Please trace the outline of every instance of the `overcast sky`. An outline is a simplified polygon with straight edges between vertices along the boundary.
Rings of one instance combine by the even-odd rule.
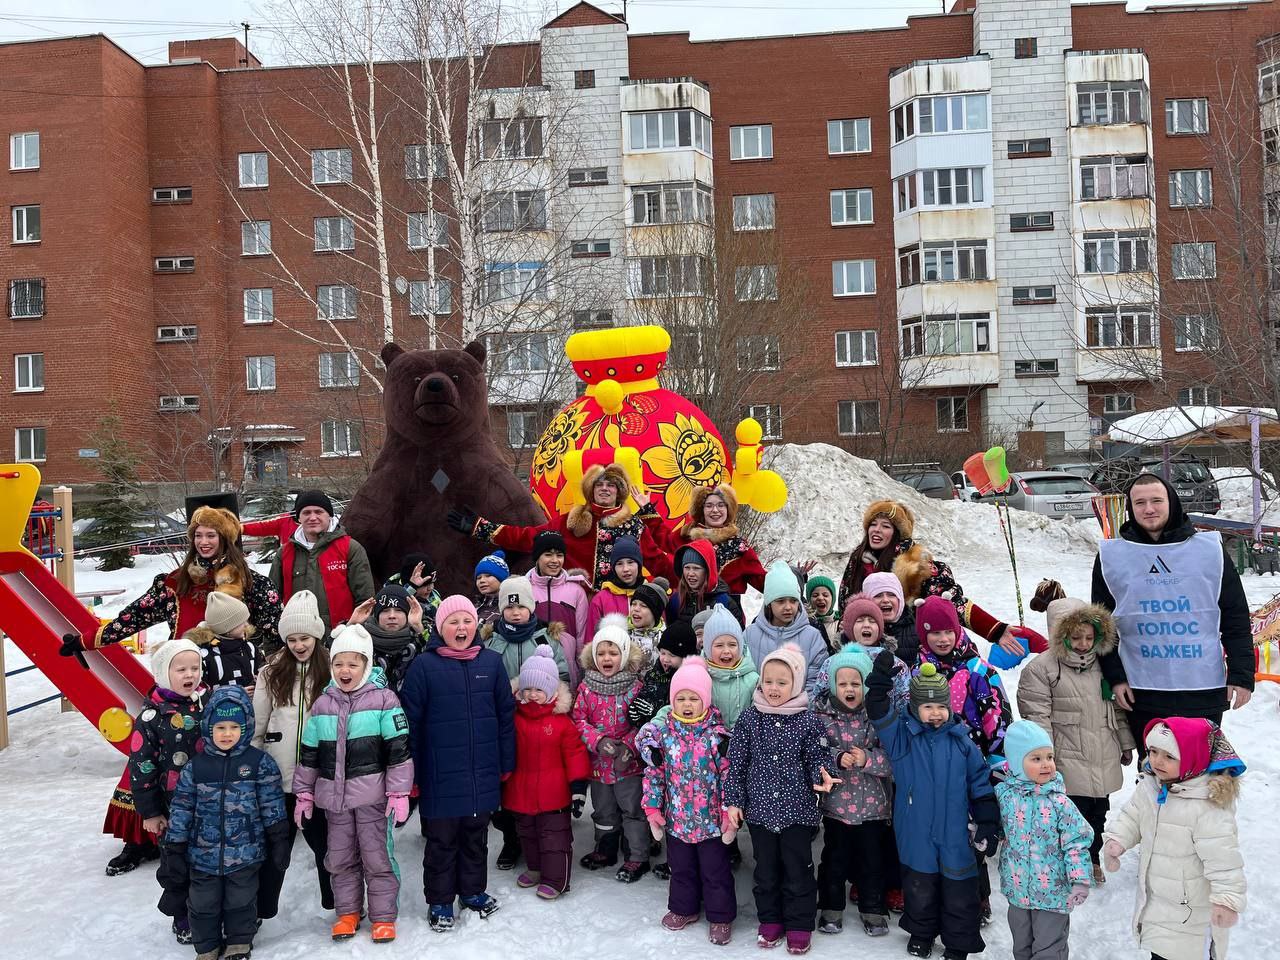
[[[275,31],[261,0],[206,0],[198,5],[185,0],[30,0],[0,4],[0,41],[99,32],[106,33],[144,62],[163,62],[168,39],[240,35],[240,21],[258,25],[250,34],[250,46],[267,64],[280,62],[273,54]],[[908,16],[942,11],[943,0],[628,0],[627,15],[633,33],[689,31],[695,39],[843,30],[902,25]],[[512,5],[554,13],[573,5],[573,0],[505,0]],[[622,0],[606,0],[597,5],[620,13]],[[1155,0],[1129,0],[1130,10],[1156,5]],[[1207,0],[1161,0],[1165,4],[1203,4]]]

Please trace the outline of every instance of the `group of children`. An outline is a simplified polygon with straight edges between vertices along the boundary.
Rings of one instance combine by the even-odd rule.
[[[248,641],[247,610],[233,597],[213,602],[202,643],[173,639],[151,655],[156,687],[136,722],[129,773],[137,807],[162,843],[160,908],[201,960],[246,960],[261,920],[275,916],[294,838],[300,829],[317,860],[322,906],[334,910],[333,939],[350,939],[366,918],[374,942],[394,940],[401,880],[391,838],[416,804],[426,839],[422,886],[432,929],[451,930],[457,905],[487,918],[500,906],[488,890],[488,826],[501,831],[500,870],[524,865],[515,882],[551,902],[571,891],[574,820],[590,808],[595,842],[577,864],[633,884],[650,871],[670,883],[663,927],[678,932],[706,917],[710,943],[729,944],[737,911],[733,872],[743,858],[739,832],[749,833],[758,945],[808,953],[813,933],[839,934],[851,900],[866,936],[886,936],[891,912],[900,912],[909,955],[929,958],[939,937],[947,960],[982,951],[990,909],[986,860],[996,856],[1017,960],[1066,958],[1069,916],[1129,848],[1141,846],[1139,940],[1160,959],[1226,958],[1226,931],[1244,907],[1244,881],[1234,822],[1235,777],[1245,769],[1214,724],[1176,717],[1154,722],[1135,745],[1101,675],[1097,657],[1115,646],[1114,626],[1107,611],[1065,598],[1049,605],[1050,647],[1021,671],[1018,722],[1000,678],[961,627],[954,604],[940,596],[909,604],[893,573],[873,573],[837,615],[831,579],[801,578],[783,561],[768,568],[760,613],[744,628],[740,606],[716,582],[715,555],[695,542],[676,551],[676,586],[645,577],[638,544],[617,538],[608,582],[592,597],[589,579],[564,568],[564,541],[552,531],[539,535],[529,576],[512,576],[499,551],[476,566],[476,600],[388,583],[323,645],[324,625],[307,590],[292,595],[279,623],[283,649],[228,676],[210,653]],[[1135,749],[1145,754],[1142,785],[1107,828],[1108,801]]]

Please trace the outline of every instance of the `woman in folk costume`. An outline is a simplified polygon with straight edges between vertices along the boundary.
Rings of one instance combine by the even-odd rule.
[[[763,590],[765,570],[755,550],[740,534],[737,522],[739,508],[738,497],[729,483],[722,483],[712,487],[698,487],[692,493],[687,525],[674,534],[669,532],[664,548],[673,556],[679,548],[695,540],[706,540],[714,549],[720,582],[733,596],[745,595],[748,586]]]

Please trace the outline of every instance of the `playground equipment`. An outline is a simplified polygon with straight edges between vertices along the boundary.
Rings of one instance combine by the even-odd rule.
[[[1256,670],[1255,677],[1256,681],[1267,681],[1280,683],[1280,673],[1273,672],[1273,650],[1280,654],[1280,593],[1251,614],[1251,625],[1255,652]],[[1280,663],[1275,663],[1274,668],[1280,671]]]
[[[106,739],[126,755],[135,716],[153,684],[151,675],[126,648],[116,645],[85,652],[72,659],[58,655],[64,633],[94,636],[100,625],[98,618],[81,603],[67,583],[59,581],[41,559],[23,545],[23,536],[40,481],[39,469],[30,464],[0,464],[0,628],[78,711],[97,727]],[[70,568],[69,532],[61,548],[65,567]],[[61,518],[69,531],[69,497]],[[7,727],[0,727],[0,748],[7,743]]]

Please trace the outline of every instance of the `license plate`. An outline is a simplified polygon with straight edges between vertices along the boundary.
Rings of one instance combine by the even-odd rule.
[[[1054,508],[1057,510],[1079,510],[1083,509],[1084,504],[1077,502],[1059,502],[1054,504]]]

